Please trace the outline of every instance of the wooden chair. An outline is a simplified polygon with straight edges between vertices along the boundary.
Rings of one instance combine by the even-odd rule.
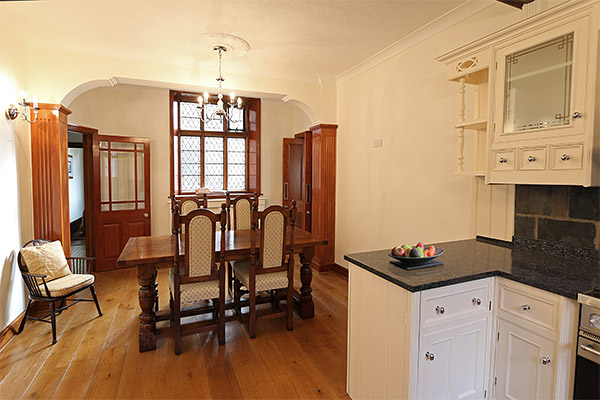
[[[220,346],[225,343],[225,264],[224,260],[226,217],[225,204],[222,204],[221,214],[215,214],[207,209],[196,209],[184,215],[175,212],[176,227],[185,228],[184,243],[185,254],[180,256],[179,246],[176,246],[174,267],[170,271],[169,287],[170,291],[171,323],[175,340],[175,354],[181,354],[181,339],[183,335],[197,333],[217,327]],[[214,319],[185,325],[181,325],[182,305],[200,303],[207,300],[212,300],[213,305],[210,310],[213,314]],[[220,251],[219,268],[217,264],[215,246],[217,221],[221,226]],[[180,229],[176,228],[176,243],[180,242]],[[195,315],[193,312],[185,315]]]
[[[71,269],[77,272],[62,277],[47,281],[47,275],[31,274],[21,252],[19,252],[18,259],[18,265],[22,276],[28,291],[28,301],[23,319],[16,334],[20,334],[23,330],[27,319],[31,319],[52,324],[52,344],[56,344],[56,316],[62,313],[62,311],[80,302],[94,302],[96,306],[99,316],[103,315],[100,308],[94,286],[94,275],[88,274],[90,265],[95,259],[86,257],[66,257],[67,260],[71,260]],[[38,301],[48,303],[50,314],[40,318],[28,315],[32,301]],[[43,239],[35,239],[26,243],[23,248],[35,246],[40,246],[51,242]],[[93,299],[70,298],[74,295],[86,289],[89,289]],[[58,309],[54,303],[60,301]],[[72,302],[67,305],[67,301]],[[50,320],[46,319],[50,316]]]
[[[293,330],[293,290],[294,260],[293,256],[294,246],[294,229],[296,214],[296,202],[293,200],[291,209],[278,206],[271,206],[260,213],[257,208],[257,201],[253,203],[251,241],[251,255],[250,260],[232,261],[235,281],[234,286],[234,300],[237,312],[248,326],[250,337],[255,339],[255,325],[257,320],[287,316],[287,330]],[[256,292],[269,291],[272,297],[274,309],[272,313],[257,316],[256,307]],[[240,303],[241,285],[249,290],[249,315],[242,315]],[[278,291],[287,290],[286,305],[286,310],[279,310]]]
[[[226,197],[227,221],[229,229],[230,230],[232,226],[234,230],[240,230],[251,229],[252,207],[253,202],[258,203],[258,192],[251,195],[241,195],[237,196],[232,200],[229,192],[227,192]],[[231,221],[231,212],[233,209],[233,224]]]

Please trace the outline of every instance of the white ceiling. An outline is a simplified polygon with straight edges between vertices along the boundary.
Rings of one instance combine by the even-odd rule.
[[[43,1],[0,1],[3,24],[29,47],[52,49],[211,70],[216,68],[216,54],[207,46],[195,46],[191,38],[199,34],[219,32],[241,37],[250,44],[250,52],[237,58],[227,53],[223,60],[223,75],[232,72],[254,75],[309,80],[333,78],[467,1],[464,0],[204,0],[47,0]]]

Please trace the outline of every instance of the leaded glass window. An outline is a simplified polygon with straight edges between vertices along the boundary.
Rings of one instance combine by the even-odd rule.
[[[209,116],[213,115],[216,108],[216,96],[211,97],[209,103],[199,109],[197,101],[199,94],[190,93],[173,92],[173,100],[171,104],[172,120],[173,179],[175,192],[180,194],[191,193],[202,187],[206,187],[214,191],[248,191],[247,172],[247,150],[246,111],[245,107],[240,108],[225,106],[229,119],[222,116],[208,121]]]

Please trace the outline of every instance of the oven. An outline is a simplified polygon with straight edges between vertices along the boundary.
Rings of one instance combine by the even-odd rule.
[[[580,318],[575,371],[574,394],[574,399],[600,399],[600,289],[595,289],[592,292],[578,295],[578,301],[580,304]]]

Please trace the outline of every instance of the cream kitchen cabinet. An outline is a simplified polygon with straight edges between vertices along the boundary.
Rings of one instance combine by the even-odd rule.
[[[585,9],[538,22],[534,29],[521,30],[494,46],[495,72],[490,152],[487,177],[488,183],[577,184],[587,186],[598,183],[593,168],[594,150],[597,146],[594,130],[595,106],[599,94],[595,91],[598,48],[598,5]]]
[[[600,186],[600,98],[599,57],[600,3],[594,0],[581,0],[564,2],[436,58],[447,65],[449,80],[459,83],[458,122],[465,121],[465,94],[471,86],[475,86],[477,95],[487,97],[476,101],[477,105],[488,105],[486,110],[475,106],[476,115],[486,116],[479,125],[469,124],[468,114],[465,122],[458,124],[459,160],[459,171],[467,171],[466,165],[471,165],[476,175],[485,175],[486,184],[559,184],[593,186]],[[478,129],[471,146],[472,152],[463,151],[470,137],[469,130],[465,130],[464,123],[468,129]],[[469,155],[473,159],[467,164]]]
[[[502,278],[496,278],[497,289],[496,310],[496,338],[494,384],[494,399],[561,399],[571,397],[574,347],[576,342],[577,308],[575,301],[538,289]]]
[[[552,398],[554,383],[555,357],[554,342],[544,337],[513,323],[499,319],[497,330],[498,348],[496,363],[495,392],[495,399],[548,399]]]

